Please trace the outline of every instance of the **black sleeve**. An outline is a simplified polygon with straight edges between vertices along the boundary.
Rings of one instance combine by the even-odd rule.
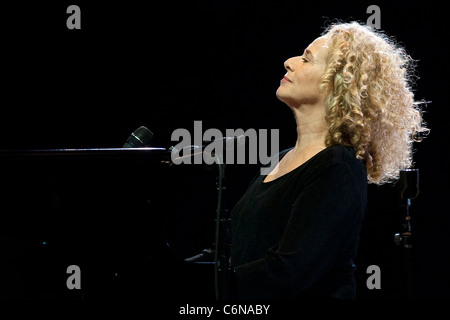
[[[319,279],[332,267],[349,238],[359,227],[364,209],[364,201],[362,195],[361,179],[355,176],[346,162],[332,164],[328,168],[324,168],[316,178],[297,198],[291,209],[290,216],[282,237],[279,243],[267,251],[265,258],[235,267],[237,298],[242,299],[280,299],[293,298],[299,293],[311,286]]]

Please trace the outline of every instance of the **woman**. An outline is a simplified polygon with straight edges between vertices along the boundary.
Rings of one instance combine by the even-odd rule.
[[[367,182],[379,184],[396,180],[400,170],[412,166],[412,142],[418,140],[419,134],[426,131],[422,124],[422,116],[411,90],[412,59],[386,36],[358,23],[334,24],[307,47],[302,56],[290,58],[284,64],[286,72],[277,91],[277,97],[293,111],[297,126],[297,141],[293,148],[281,152],[278,166],[267,176],[259,176],[232,211],[233,244],[231,261],[236,275],[236,291],[238,299],[270,299],[321,298],[351,299],[355,297],[354,265],[352,260],[356,254],[361,223],[367,204]]]

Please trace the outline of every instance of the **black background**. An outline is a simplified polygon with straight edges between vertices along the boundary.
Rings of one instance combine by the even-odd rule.
[[[276,99],[275,92],[284,73],[283,62],[289,57],[298,55],[335,19],[365,22],[370,15],[365,11],[372,1],[236,1],[170,1],[166,2],[110,1],[36,1],[2,5],[2,104],[0,118],[0,149],[91,148],[120,147],[132,131],[143,124],[154,132],[153,146],[166,148],[177,143],[170,140],[171,133],[178,128],[193,130],[194,120],[202,121],[204,129],[280,129],[280,150],[293,146],[296,138],[295,122],[289,109]],[[215,167],[156,168],[144,163],[114,162],[53,162],[49,160],[31,164],[27,162],[2,163],[3,210],[2,239],[2,298],[59,299],[83,299],[147,294],[186,299],[214,300],[211,269],[183,264],[177,257],[186,257],[211,245],[215,204]],[[396,38],[418,62],[418,80],[415,88],[416,99],[430,101],[425,108],[425,119],[431,131],[429,137],[415,147],[415,167],[420,169],[420,195],[412,204],[414,242],[414,294],[419,299],[449,299],[449,250],[447,232],[449,222],[447,152],[449,137],[448,130],[448,13],[439,2],[378,2],[381,12],[381,29]],[[392,244],[392,234],[399,231],[401,217],[396,186],[371,187],[370,208],[363,231],[358,266],[358,299],[406,299],[401,251]],[[258,166],[236,166],[228,167],[229,207],[235,203],[257,171]],[[71,264],[80,264],[83,274],[83,287],[78,293],[65,288],[65,268]],[[368,290],[365,286],[366,268],[372,264],[380,265],[382,274],[382,290]],[[81,30],[68,30],[66,7],[76,3],[81,9]],[[175,255],[167,252],[164,243],[168,238]],[[12,218],[14,229],[7,224]],[[137,196],[130,188],[139,190]]]

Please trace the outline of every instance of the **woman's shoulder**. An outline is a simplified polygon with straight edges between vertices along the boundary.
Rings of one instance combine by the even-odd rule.
[[[356,158],[356,154],[355,151],[352,147],[348,146],[340,145],[333,145],[326,148],[321,152],[321,156],[324,158],[338,162],[356,161],[360,161]]]
[[[320,152],[314,157],[313,161],[315,165],[320,167],[325,168],[338,165],[339,166],[345,166],[352,170],[359,171],[365,171],[365,166],[363,162],[356,157],[355,151],[352,147],[340,145],[334,145],[326,148]]]

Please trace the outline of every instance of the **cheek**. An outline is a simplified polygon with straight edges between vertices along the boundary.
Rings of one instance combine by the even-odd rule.
[[[318,83],[317,78],[317,77],[312,74],[310,74],[306,73],[296,78],[296,82],[295,82],[297,89],[304,91],[305,90],[310,90],[317,86]]]
[[[314,70],[310,71],[306,71],[300,74],[297,78],[297,83],[312,89],[317,88],[318,90],[318,86],[319,86],[322,79],[322,73],[315,71],[317,70]]]

